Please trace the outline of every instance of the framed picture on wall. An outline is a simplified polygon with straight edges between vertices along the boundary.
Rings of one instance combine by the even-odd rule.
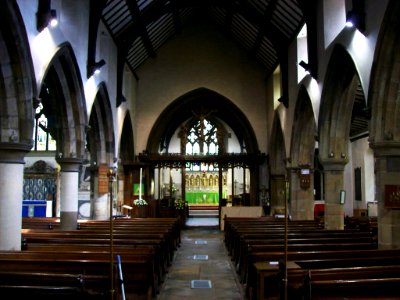
[[[385,185],[384,194],[384,200],[385,208],[400,208],[400,185]]]

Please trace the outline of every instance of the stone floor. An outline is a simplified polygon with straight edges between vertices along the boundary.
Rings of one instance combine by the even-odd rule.
[[[182,240],[181,245],[176,252],[172,265],[169,270],[160,292],[156,299],[161,300],[189,299],[194,300],[212,300],[216,299],[237,300],[245,299],[233,265],[227,253],[223,240],[223,233],[218,228],[218,218],[202,218],[188,218],[187,224],[186,228],[182,230]]]

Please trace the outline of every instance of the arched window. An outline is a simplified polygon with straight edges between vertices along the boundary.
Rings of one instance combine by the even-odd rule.
[[[217,155],[220,148],[218,142],[218,130],[216,124],[211,121],[204,118],[205,117],[201,117],[196,121],[195,121],[191,128],[187,130],[187,134],[181,135],[186,138],[183,144],[185,148],[183,150],[186,155]],[[218,169],[217,163],[210,164],[202,163],[196,163],[187,163],[186,168],[187,170],[196,171],[217,171]]]
[[[205,155],[213,155],[218,154],[218,150],[217,129],[216,125],[212,123],[206,119],[200,119],[189,129],[186,142],[186,149],[185,153],[189,155],[194,155],[198,154]]]
[[[56,151],[56,141],[52,137],[49,132],[47,127],[48,125],[48,120],[43,111],[43,106],[41,102],[36,109],[33,138],[34,142],[33,151]]]

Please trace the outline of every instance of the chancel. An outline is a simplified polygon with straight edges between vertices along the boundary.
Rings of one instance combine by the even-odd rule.
[[[0,298],[83,299],[181,299],[185,298],[252,299],[397,299],[398,293],[400,258],[399,211],[400,205],[400,127],[398,98],[400,2],[395,0],[296,0],[185,1],[151,0],[8,0],[2,2],[0,13]]]

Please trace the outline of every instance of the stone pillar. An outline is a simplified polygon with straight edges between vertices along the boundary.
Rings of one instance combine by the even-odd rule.
[[[81,163],[81,160],[76,158],[58,158],[57,161],[61,168],[60,173],[60,230],[74,230],[77,228],[78,210],[78,199],[79,171],[79,167]]]
[[[276,214],[276,213],[280,214],[284,214],[285,212],[286,190],[286,185],[285,176],[283,175],[271,175],[271,211],[272,215]]]
[[[31,145],[12,143],[0,143],[0,250],[13,251],[21,251],[22,208],[23,182],[24,168],[24,158],[33,146]]]
[[[119,212],[123,212],[122,206],[124,205],[124,184],[125,176],[122,164],[118,166],[118,170],[117,179],[118,183],[117,185],[118,189],[117,204],[117,208]]]
[[[290,187],[291,191],[290,206],[290,214],[293,220],[314,220],[314,192],[313,194],[314,186],[313,174],[310,169],[309,180],[309,185],[301,185],[300,178],[299,169],[290,169]]]
[[[375,145],[374,147],[375,161],[376,195],[376,199],[378,202],[378,243],[380,248],[393,247],[400,248],[400,198],[398,194],[400,190],[400,160],[399,149],[379,148]]]
[[[344,168],[347,161],[343,160],[344,161],[328,162],[323,162],[324,174],[325,207],[324,221],[325,223],[325,229],[344,229],[344,205],[340,203],[341,190],[344,190]]]

